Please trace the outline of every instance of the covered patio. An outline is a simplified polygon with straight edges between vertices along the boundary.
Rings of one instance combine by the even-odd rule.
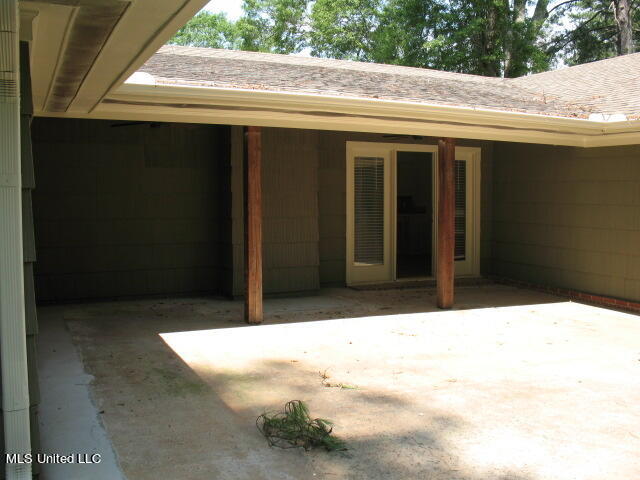
[[[89,465],[42,464],[43,479],[208,479],[405,478],[553,480],[640,477],[640,438],[632,428],[640,423],[637,315],[569,302],[569,296],[640,313],[640,106],[619,78],[633,78],[640,62],[638,54],[519,79],[487,78],[406,67],[190,47],[160,47],[201,7],[203,0],[136,2],[76,0],[37,2],[12,0],[2,10],[7,89],[0,113],[6,121],[0,148],[0,330],[5,451],[10,454],[101,454],[102,463]],[[350,448],[340,453],[271,450],[255,428],[256,416],[294,399],[307,400],[313,415],[335,420],[335,432]],[[7,462],[8,479],[39,475],[39,463]],[[494,278],[566,294],[566,298],[491,283]]]
[[[637,316],[572,302],[559,297],[487,282],[479,285],[457,287],[457,303],[452,311],[437,310],[433,287],[376,290],[324,289],[316,296],[266,299],[264,325],[248,326],[242,320],[242,302],[199,297],[57,305],[38,309],[43,333],[40,348],[50,368],[41,370],[43,385],[55,373],[51,356],[60,355],[49,328],[59,331],[66,325],[91,381],[92,412],[83,411],[80,417],[98,438],[101,421],[126,478],[245,479],[355,478],[513,479],[634,478],[640,474],[640,439],[632,426],[640,424]],[[291,399],[307,400],[313,415],[335,421],[335,433],[349,444],[346,452],[270,449],[255,427],[255,418],[266,410],[278,409]],[[60,387],[56,392],[43,390],[43,445],[55,449],[63,439],[51,431],[51,415],[73,414],[74,405],[63,398],[71,390]],[[53,479],[66,466],[48,465],[43,472]]]

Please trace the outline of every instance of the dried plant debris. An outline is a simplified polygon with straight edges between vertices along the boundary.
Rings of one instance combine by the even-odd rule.
[[[292,400],[285,404],[283,411],[278,413],[264,413],[257,418],[256,423],[258,429],[267,439],[271,447],[292,448],[302,447],[307,451],[315,447],[321,447],[328,451],[342,451],[347,450],[345,442],[332,434],[333,424],[329,420],[317,418],[311,419],[307,405],[299,400]]]
[[[392,330],[392,333],[403,336],[417,337],[418,336],[416,333],[412,333],[395,330]]]
[[[358,389],[357,385],[348,384],[340,382],[337,383],[331,382],[328,379],[332,377],[327,373],[327,369],[323,372],[318,372],[321,379],[322,385],[326,387],[331,387],[345,389]]]

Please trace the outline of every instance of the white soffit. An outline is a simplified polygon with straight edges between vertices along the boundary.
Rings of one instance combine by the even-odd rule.
[[[107,93],[122,83],[180,28],[206,4],[206,0],[48,0],[42,1],[20,0],[22,40],[31,40],[31,60],[34,109],[38,115],[54,114],[71,117],[91,112]]]

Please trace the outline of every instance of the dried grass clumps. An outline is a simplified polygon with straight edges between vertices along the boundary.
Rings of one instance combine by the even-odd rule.
[[[321,418],[311,419],[308,408],[305,403],[299,400],[294,400],[286,403],[282,412],[270,414],[266,412],[257,418],[256,423],[258,430],[267,438],[269,445],[281,448],[291,448],[302,447],[307,451],[315,447],[321,447],[329,451],[341,451],[347,449],[345,442],[332,435],[332,422]]]

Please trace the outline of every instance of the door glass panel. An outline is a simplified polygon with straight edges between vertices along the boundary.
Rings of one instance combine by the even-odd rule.
[[[355,157],[354,162],[354,263],[361,265],[380,265],[384,263],[384,213],[385,198],[384,186],[385,182],[384,175],[384,158],[378,157]]]
[[[466,161],[462,160],[455,160],[455,242],[454,253],[456,261],[466,260],[466,227],[467,219],[466,212],[467,208],[466,167]]]
[[[432,250],[433,226],[432,221],[433,203],[432,154],[427,152],[397,151],[396,188],[397,196],[396,203],[397,207],[396,250],[396,278],[417,278],[432,276]]]

